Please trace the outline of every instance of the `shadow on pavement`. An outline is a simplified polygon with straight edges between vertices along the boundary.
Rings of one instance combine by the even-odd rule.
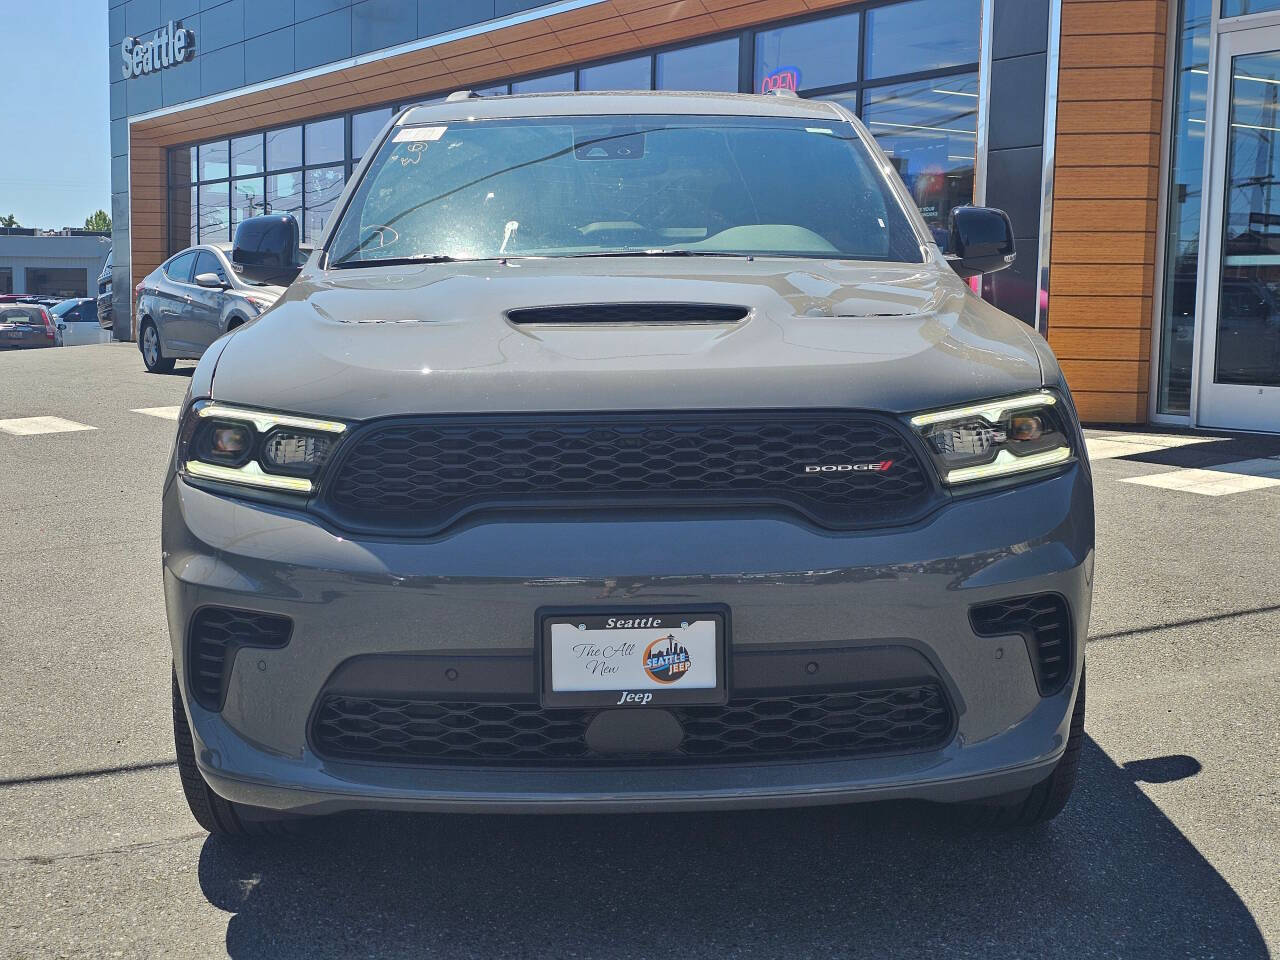
[[[531,817],[367,815],[326,820],[304,838],[246,845],[212,837],[203,846],[198,877],[208,901],[231,914],[225,940],[231,957],[412,956],[451,957],[1059,957],[1267,957],[1265,945],[1252,916],[1228,884],[1134,783],[1165,782],[1196,774],[1200,764],[1189,756],[1163,757],[1117,766],[1089,738],[1085,746],[1077,791],[1064,814],[1047,826],[1020,835],[966,827],[945,807],[900,804],[715,814]]]

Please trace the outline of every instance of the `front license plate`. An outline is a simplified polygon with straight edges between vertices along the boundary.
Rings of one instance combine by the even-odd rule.
[[[543,703],[549,706],[604,706],[635,707],[726,702],[725,668],[726,613],[706,610],[648,611],[625,609],[605,613],[544,615],[541,622]]]

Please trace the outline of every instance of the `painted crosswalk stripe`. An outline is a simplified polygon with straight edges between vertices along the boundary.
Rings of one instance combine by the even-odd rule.
[[[98,429],[92,426],[53,416],[37,416],[22,418],[0,419],[0,431],[16,436],[24,436],[92,430]]]
[[[170,420],[177,420],[181,411],[181,406],[159,406],[161,407],[139,408],[132,409],[131,412],[147,415]]]
[[[1213,442],[1225,439],[1218,437],[1131,433],[1125,434],[1087,437],[1086,442],[1090,460],[1110,459],[1144,454],[1172,448]]]
[[[1121,482],[1211,496],[1228,495],[1280,486],[1280,458],[1259,458],[1250,460],[1218,465],[1210,469],[1185,469],[1136,477],[1121,478]]]

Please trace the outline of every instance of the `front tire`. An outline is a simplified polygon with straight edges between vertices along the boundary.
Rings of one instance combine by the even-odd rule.
[[[196,765],[194,744],[175,674],[172,679],[172,708],[177,765],[184,794],[192,814],[201,827],[211,834],[229,836],[247,837],[291,835],[299,832],[301,819],[268,810],[229,801],[217,795],[207,784]]]
[[[140,333],[140,348],[146,369],[151,373],[162,374],[169,373],[174,369],[175,361],[171,358],[167,358],[163,355],[162,348],[158,331],[153,321],[145,320]]]
[[[973,820],[980,824],[1010,828],[1023,828],[1050,821],[1064,809],[1075,785],[1083,741],[1086,698],[1085,674],[1083,668],[1071,720],[1068,741],[1063,755],[1049,776],[1029,790],[976,803],[971,806]]]

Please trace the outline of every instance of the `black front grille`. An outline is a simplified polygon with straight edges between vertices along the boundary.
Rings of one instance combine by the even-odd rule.
[[[951,736],[952,716],[947,699],[938,684],[928,683],[882,689],[791,696],[732,699],[726,706],[689,706],[669,708],[684,729],[684,740],[676,752],[641,756],[598,755],[588,747],[585,731],[599,709],[545,709],[534,703],[445,702],[328,695],[322,699],[313,721],[312,736],[317,752],[332,758],[403,763],[464,763],[581,764],[623,762],[675,763],[860,756],[884,753],[905,753],[939,746]]]
[[[192,621],[188,639],[188,672],[190,691],[199,704],[208,710],[220,710],[224,699],[227,680],[235,651],[242,647],[282,647],[288,642],[291,631],[291,621],[287,618],[254,612],[220,607],[205,607],[198,611]]]
[[[745,318],[748,312],[745,307],[714,304],[684,303],[602,303],[592,304],[535,307],[509,310],[507,316],[515,324],[577,325],[582,324],[715,324],[736,323]]]
[[[931,506],[935,488],[903,433],[886,421],[868,415],[779,413],[750,415],[720,414],[602,416],[443,418],[375,423],[356,432],[339,452],[326,483],[321,506],[338,525],[361,531],[431,532],[478,508],[541,505],[584,507],[636,505],[771,505],[792,509],[825,526],[843,529],[910,522]]]
[[[974,632],[982,636],[1021,634],[1027,645],[1041,695],[1047,696],[1059,691],[1070,675],[1072,649],[1070,619],[1066,600],[1058,594],[1046,593],[999,601],[972,607],[970,617]]]

